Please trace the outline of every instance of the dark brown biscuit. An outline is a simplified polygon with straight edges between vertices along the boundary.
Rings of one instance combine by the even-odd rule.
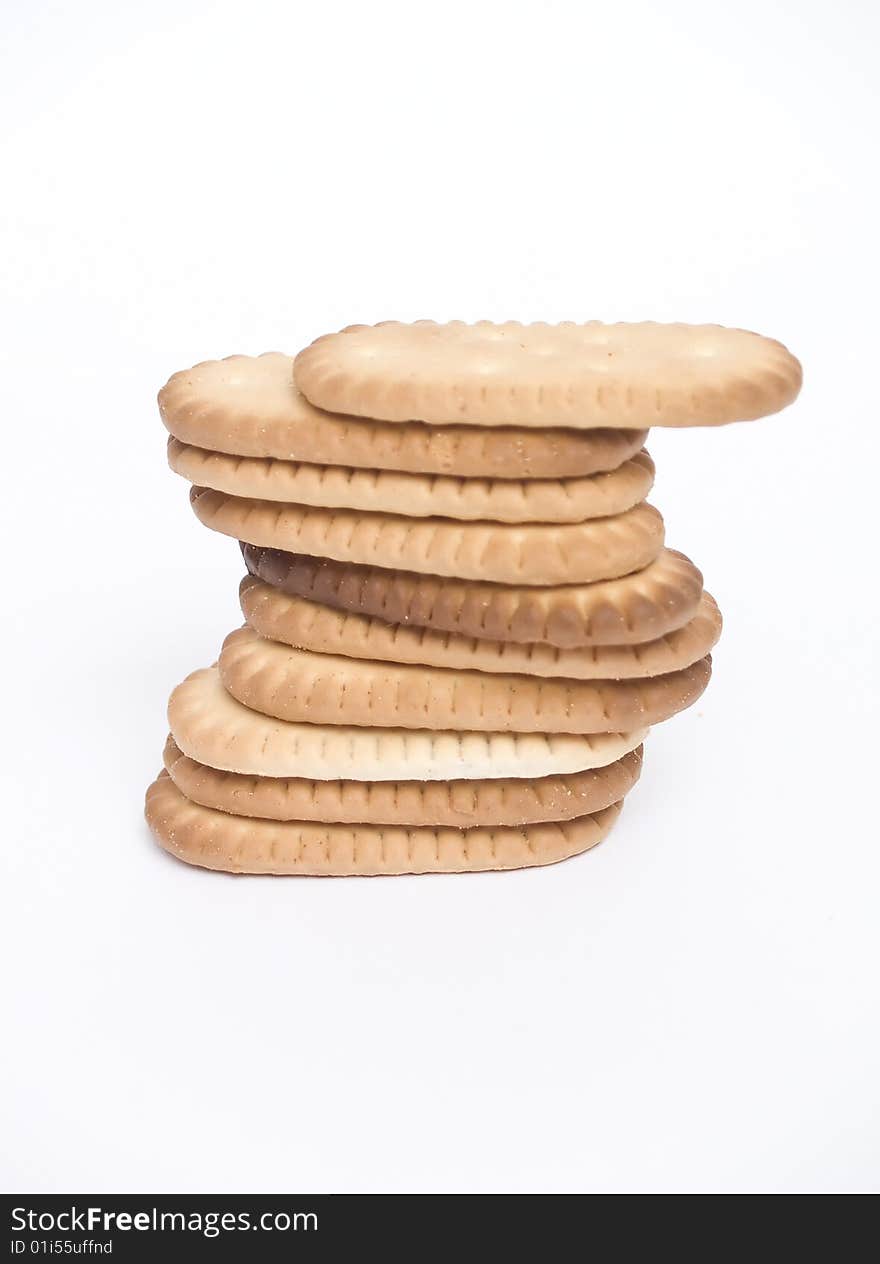
[[[694,617],[702,595],[702,575],[685,555],[665,548],[643,571],[614,580],[543,588],[451,579],[333,561],[241,543],[246,564],[250,573],[287,593],[303,597],[338,610],[355,611],[394,624],[406,624],[499,641],[542,642],[563,648],[597,645],[630,645],[651,641],[677,629]]]

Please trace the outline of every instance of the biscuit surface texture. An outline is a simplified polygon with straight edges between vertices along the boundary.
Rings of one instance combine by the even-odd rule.
[[[564,523],[624,513],[645,499],[654,481],[654,465],[647,452],[640,452],[614,470],[585,477],[560,480],[516,479],[471,479],[381,471],[232,456],[187,445],[171,437],[167,446],[170,467],[194,484],[240,497],[318,507],[384,512],[407,517],[430,517],[510,523]]]
[[[522,868],[554,863],[589,849],[604,838],[620,814],[619,803],[590,815],[562,822],[513,827],[454,829],[367,825],[343,825],[272,821],[233,816],[194,803],[185,798],[164,770],[147,791],[145,814],[155,838],[165,850],[189,863],[226,872],[328,876],[471,872]]]
[[[248,708],[282,720],[320,724],[413,729],[443,729],[479,732],[552,733],[578,734],[616,732],[649,727],[667,719],[697,701],[708,683],[712,664],[708,656],[679,671],[627,681],[583,681],[425,667],[357,659],[296,648],[262,638],[246,625],[227,636],[217,664],[226,691]]]
[[[165,767],[179,789],[191,801],[232,814],[278,820],[306,820],[333,823],[466,827],[477,825],[517,825],[566,820],[598,811],[622,799],[637,781],[642,767],[642,746],[608,765],[565,776],[517,779],[364,782],[349,780],[325,781],[293,777],[286,778],[258,777],[216,770],[184,755],[169,735],[163,756]]]
[[[646,730],[591,735],[460,732],[302,723],[280,720],[252,711],[233,698],[223,686],[217,667],[195,671],[171,693],[168,710],[169,728],[178,747],[193,760],[220,770],[270,777],[299,777],[315,780],[412,781],[536,777],[578,772],[612,763],[642,743]]]
[[[243,498],[195,486],[189,496],[198,520],[213,530],[259,546],[359,564],[379,566],[398,565],[407,570],[424,574],[536,586],[591,582],[639,571],[656,558],[664,545],[663,517],[647,501],[617,516],[554,525],[459,522],[440,518],[416,519],[385,513],[327,509]]]
[[[654,640],[634,645],[588,646],[565,650],[539,642],[525,645],[510,641],[494,641],[400,624],[389,624],[369,615],[335,609],[301,597],[292,596],[249,574],[240,583],[240,600],[245,620],[260,636],[300,648],[324,652],[337,652],[345,657],[487,672],[507,672],[542,677],[564,677],[579,680],[607,679],[616,680],[653,676],[687,667],[710,652],[719,639],[723,622],[714,598],[704,591],[695,614],[684,626]]]
[[[641,449],[647,433],[644,428],[626,431],[605,428],[593,430],[500,428],[493,430],[466,426],[384,423],[337,415],[314,408],[293,386],[293,358],[277,352],[254,357],[241,355],[201,363],[173,375],[159,394],[160,414],[169,433],[185,444],[233,455],[382,470],[492,478],[568,478],[614,469]]]
[[[311,402],[323,408],[395,422],[464,423],[475,425],[626,427],[715,425],[761,417],[791,404],[801,386],[801,366],[781,343],[750,332],[711,325],[620,323],[504,324],[420,321],[413,324],[387,322],[373,326],[356,325],[318,339],[295,358],[295,383]]]
[[[607,582],[539,588],[440,578],[378,567],[358,566],[243,544],[242,551],[249,572],[283,591],[340,610],[360,613],[393,624],[412,625],[484,639],[529,643],[542,642],[558,648],[631,645],[654,640],[684,626],[696,614],[702,594],[702,574],[685,555],[666,549],[640,572]]]

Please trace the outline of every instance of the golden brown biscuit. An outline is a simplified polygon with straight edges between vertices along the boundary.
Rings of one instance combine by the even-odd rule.
[[[719,639],[722,625],[721,613],[712,597],[704,591],[694,617],[682,627],[648,643],[562,649],[542,643],[522,644],[516,642],[486,640],[400,624],[389,624],[369,615],[337,610],[302,597],[292,596],[249,574],[240,583],[241,606],[246,621],[261,636],[297,647],[321,652],[334,651],[347,657],[457,669],[589,680],[598,679],[619,680],[653,676],[686,668],[711,651]]]
[[[254,357],[237,355],[218,361],[207,361],[174,374],[159,394],[160,413],[167,430],[183,443],[228,454],[358,468],[471,477],[552,479],[578,477],[616,468],[642,448],[647,430],[594,430],[498,428],[492,430],[464,426],[384,423],[337,415],[316,409],[295,389],[292,376],[293,358],[277,352]]]
[[[664,548],[655,561],[636,574],[600,583],[539,588],[449,579],[338,562],[243,544],[242,550],[249,572],[281,590],[340,610],[356,612],[394,624],[413,625],[479,638],[524,643],[543,642],[561,648],[603,645],[624,646],[654,640],[685,625],[697,612],[702,592],[702,574],[683,554]]]
[[[655,559],[663,546],[664,533],[662,515],[646,502],[616,516],[555,525],[513,525],[482,522],[457,523],[447,518],[414,519],[392,514],[318,508],[242,498],[194,486],[189,497],[198,519],[210,529],[256,545],[360,564],[379,566],[398,565],[407,570],[439,576],[536,586],[584,583],[625,575],[642,569]]]
[[[643,749],[641,745],[610,764],[571,775],[515,779],[432,781],[333,781],[250,776],[217,770],[186,757],[169,735],[164,752],[164,766],[183,794],[195,803],[236,815],[271,819],[342,823],[456,827],[517,825],[566,820],[598,811],[624,798],[641,773]]]
[[[168,708],[169,727],[177,745],[190,758],[220,770],[261,776],[335,780],[389,781],[478,779],[564,775],[606,765],[622,757],[644,741],[645,730],[590,735],[495,733],[327,725],[279,720],[245,708],[224,689],[216,666],[194,672],[172,692]]]
[[[304,395],[320,408],[395,422],[460,423],[489,426],[621,427],[718,425],[772,414],[793,401],[801,386],[801,366],[782,344],[751,332],[712,325],[637,323],[476,323],[419,321],[411,325],[392,321],[373,326],[355,325],[316,340],[296,357],[293,378]]]
[[[500,523],[570,523],[622,513],[646,499],[654,480],[654,464],[647,452],[640,452],[614,470],[585,477],[560,480],[516,479],[475,479],[361,469],[232,456],[182,444],[172,436],[167,444],[170,467],[194,484],[239,497],[325,508],[383,512],[408,517],[439,517],[468,521],[481,520]]]
[[[264,639],[246,625],[226,637],[218,662],[221,680],[229,693],[246,707],[284,721],[407,729],[491,732],[588,734],[646,728],[668,719],[697,701],[708,684],[712,668],[709,655],[682,670],[648,678],[622,681],[577,681],[368,661],[296,648]]]
[[[557,823],[543,823],[517,827],[475,827],[464,829],[367,825],[331,825],[290,821],[281,822],[235,816],[198,805],[185,798],[164,770],[147,791],[145,816],[158,843],[177,858],[202,867],[238,873],[290,874],[326,876],[469,872],[523,868],[554,863],[589,849],[603,839],[619,816],[620,803],[589,815]]]

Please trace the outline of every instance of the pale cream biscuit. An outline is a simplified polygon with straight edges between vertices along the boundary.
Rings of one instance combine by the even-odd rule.
[[[278,720],[247,709],[224,689],[216,666],[194,672],[172,692],[168,710],[169,727],[177,745],[190,758],[220,770],[262,776],[333,780],[389,781],[478,779],[564,775],[611,763],[640,745],[646,730],[625,733],[590,735],[459,732],[325,725]]]
[[[464,426],[370,422],[317,410],[295,389],[292,376],[293,358],[279,352],[254,357],[238,355],[217,361],[207,361],[174,374],[159,394],[159,409],[167,430],[184,444],[234,455],[369,469],[471,477],[552,479],[578,477],[616,468],[640,450],[648,432],[643,428],[622,431],[604,428],[585,431],[562,429],[532,430],[508,427],[491,430]]]
[[[158,844],[177,858],[202,867],[229,872],[326,876],[469,872],[523,868],[554,863],[589,849],[603,839],[619,816],[620,802],[590,815],[556,823],[550,822],[517,827],[476,827],[464,829],[367,825],[316,824],[312,822],[274,821],[235,816],[193,803],[182,794],[165,770],[147,790],[145,816]]]
[[[792,402],[801,387],[801,366],[782,344],[751,332],[712,325],[637,323],[477,323],[420,321],[410,325],[391,321],[374,326],[356,325],[318,339],[296,357],[293,374],[298,387],[312,403],[325,409],[395,422],[460,423],[489,426],[622,427],[717,425],[772,414]]]
[[[570,819],[598,811],[622,799],[637,781],[642,768],[642,746],[607,765],[566,776],[514,779],[431,781],[333,781],[251,776],[217,770],[186,757],[169,735],[163,755],[165,767],[183,794],[195,803],[236,815],[271,819],[342,823],[457,827],[519,825]]]
[[[335,651],[347,657],[457,669],[589,680],[598,679],[619,680],[653,676],[682,669],[708,654],[718,641],[723,621],[714,599],[704,591],[694,617],[682,627],[651,641],[633,645],[589,646],[566,650],[542,643],[522,644],[516,642],[486,640],[400,624],[389,624],[368,615],[334,609],[304,598],[290,595],[249,574],[240,583],[241,608],[247,623],[262,637],[318,652]]]
[[[318,508],[236,497],[196,486],[191,489],[191,503],[199,520],[211,529],[256,545],[347,562],[377,566],[398,565],[405,570],[438,576],[535,586],[584,583],[622,576],[642,569],[655,559],[664,545],[663,519],[656,509],[645,502],[617,516],[553,525],[515,525],[480,522],[458,523],[448,519],[414,519],[392,514]]]
[[[167,447],[170,467],[194,484],[240,497],[318,507],[382,512],[409,517],[438,517],[506,523],[567,523],[622,513],[646,499],[654,480],[654,465],[647,452],[640,452],[613,471],[564,480],[512,479],[478,479],[382,471],[233,456],[186,445],[171,436]]]
[[[436,668],[348,658],[296,648],[264,639],[246,625],[226,637],[218,662],[221,680],[229,693],[248,708],[284,721],[426,730],[578,734],[616,732],[649,727],[667,719],[696,702],[708,684],[712,668],[709,656],[679,671],[641,679],[621,681],[582,681]]]
[[[619,579],[598,583],[538,588],[439,578],[376,567],[357,566],[243,544],[242,550],[249,572],[281,590],[339,610],[356,612],[394,624],[412,625],[484,639],[529,643],[542,642],[561,648],[632,645],[654,640],[684,626],[697,612],[702,592],[702,574],[685,555],[666,549],[642,571]]]

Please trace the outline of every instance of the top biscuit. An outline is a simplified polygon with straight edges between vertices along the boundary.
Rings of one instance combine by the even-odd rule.
[[[800,363],[778,342],[747,331],[712,325],[640,323],[478,323],[418,321],[412,324],[385,322],[374,326],[356,325],[318,339],[296,357],[293,373],[297,387],[315,406],[336,412],[394,422],[417,421],[430,424],[511,425],[528,427],[619,428],[710,426],[755,419],[781,410],[798,396],[802,376]]]

